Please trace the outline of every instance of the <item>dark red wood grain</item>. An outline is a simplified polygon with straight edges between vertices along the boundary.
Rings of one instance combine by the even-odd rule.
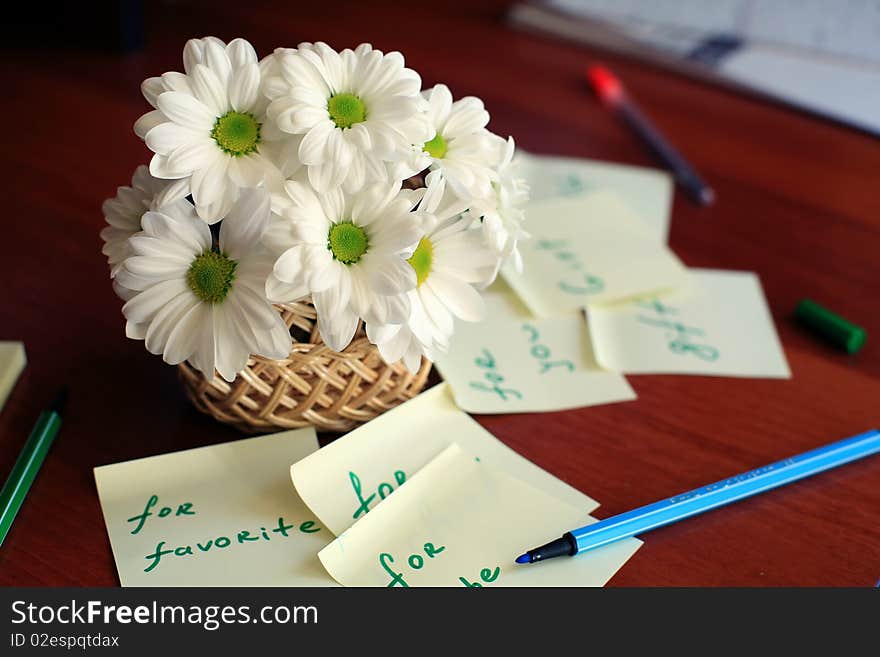
[[[4,183],[0,282],[0,339],[24,340],[30,363],[0,417],[0,476],[5,477],[36,417],[61,384],[70,383],[72,392],[64,426],[0,552],[0,585],[114,585],[118,583],[92,475],[95,466],[240,437],[192,409],[177,382],[176,372],[123,335],[123,322],[100,249],[101,204],[150,155],[130,126],[148,107],[138,91],[142,78],[180,68],[182,45],[189,36],[247,37],[263,55],[276,46],[323,39],[340,48],[367,41],[384,50],[401,50],[427,84],[445,81],[456,95],[479,94],[492,114],[491,128],[531,151],[646,165],[652,161],[630,132],[591,98],[580,72],[591,57],[600,56],[620,75],[634,97],[717,190],[717,204],[701,210],[676,193],[670,245],[688,265],[758,271],[794,375],[790,381],[660,376],[631,377],[638,401],[558,413],[477,418],[495,435],[546,469],[601,501],[600,518],[880,425],[880,140],[793,111],[618,58],[506,28],[502,20],[505,3],[287,2],[148,3],[147,48],[127,56],[46,48],[4,52],[1,179]],[[880,458],[875,457],[649,534],[645,545],[611,581],[611,585],[751,585],[870,586],[880,577]],[[801,296],[813,297],[867,328],[869,338],[862,352],[853,358],[825,346],[793,324],[789,314]]]

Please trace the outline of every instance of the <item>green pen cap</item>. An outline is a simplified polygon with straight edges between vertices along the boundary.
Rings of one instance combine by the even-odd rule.
[[[795,312],[795,318],[800,322],[828,341],[851,354],[857,353],[862,347],[866,340],[866,330],[856,325],[809,299],[802,299],[797,306]]]

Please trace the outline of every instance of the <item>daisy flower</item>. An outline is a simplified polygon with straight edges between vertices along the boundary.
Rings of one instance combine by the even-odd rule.
[[[198,215],[209,223],[214,223],[227,214],[242,187],[257,187],[272,168],[269,158],[265,157],[266,143],[281,134],[266,125],[265,110],[267,102],[260,92],[261,74],[254,48],[244,39],[236,39],[227,45],[218,39],[210,38],[189,41],[184,51],[185,74],[171,73],[145,81],[142,87],[145,97],[157,109],[141,117],[135,125],[135,130],[155,154],[150,163],[150,173],[159,178],[189,180]]]
[[[216,370],[226,381],[233,381],[252,353],[271,359],[284,359],[290,354],[291,341],[287,326],[265,296],[265,282],[274,262],[260,243],[270,212],[268,192],[261,190],[244,190],[221,224],[218,249],[213,247],[210,228],[196,216],[176,218],[162,211],[148,211],[142,219],[143,231],[129,239],[134,255],[126,259],[117,277],[121,284],[136,293],[123,306],[127,336],[145,340],[146,348],[172,365],[188,361],[210,380]]]
[[[284,197],[283,185],[288,180],[308,181],[307,169],[300,160],[298,153],[303,135],[294,135],[281,131],[275,121],[269,120],[262,125],[262,131],[265,136],[264,154],[274,165],[266,177],[266,185],[272,194],[273,202],[279,197]],[[295,53],[295,49],[285,48],[277,48],[274,52],[262,59],[259,63],[261,80],[265,82],[271,79],[280,79],[281,72],[279,60],[283,55]]]
[[[189,192],[186,181],[169,181],[157,179],[150,175],[147,167],[142,165],[137,168],[133,174],[131,186],[120,186],[115,197],[106,200],[102,208],[107,225],[99,234],[104,243],[102,253],[107,256],[111,272],[111,278],[115,278],[124,260],[133,254],[128,239],[141,230],[141,219],[145,212],[161,208],[169,215],[177,218],[194,215],[193,206],[184,198]],[[120,286],[114,279],[114,288],[121,298],[127,299],[131,292]]]
[[[301,43],[295,51],[275,51],[279,73],[268,77],[262,88],[269,99],[268,116],[284,132],[303,136],[298,151],[299,160],[308,167],[308,176],[312,186],[320,192],[343,185],[347,193],[356,192],[366,184],[387,179],[386,163],[405,159],[413,143],[423,143],[433,135],[423,112],[425,102],[419,93],[421,82],[419,75],[404,66],[404,58],[397,52],[385,54],[368,44],[337,52],[324,43]]]
[[[517,271],[522,271],[522,261],[518,248],[518,241],[529,237],[528,233],[521,227],[526,217],[522,206],[528,201],[528,186],[525,180],[516,176],[517,162],[513,161],[515,145],[512,136],[506,141],[493,135],[497,145],[497,179],[492,186],[493,193],[486,199],[475,199],[468,211],[468,217],[480,224],[487,244],[498,256],[497,266],[490,280],[494,280],[497,270],[509,261]]]
[[[373,185],[351,195],[337,188],[318,195],[307,185],[289,181],[286,186],[291,203],[276,220],[265,241],[279,256],[266,285],[267,296],[276,302],[287,302],[310,295],[317,311],[319,331],[324,342],[332,349],[340,351],[350,343],[361,319],[381,324],[405,322],[409,312],[406,291],[416,286],[416,273],[407,262],[422,235],[419,221],[421,213],[411,211],[419,197],[408,190],[401,190],[400,183]]]
[[[461,218],[466,205],[448,192],[442,201],[427,202],[425,224],[426,231],[408,262],[416,275],[417,286],[407,294],[411,311],[406,321],[400,325],[367,323],[367,334],[386,362],[393,363],[402,359],[406,367],[412,372],[418,371],[422,355],[433,361],[437,352],[446,352],[454,329],[454,318],[470,321],[480,321],[485,313],[483,299],[473,286],[486,283],[495,269],[497,258],[486,247],[479,232],[469,229],[469,222]]]
[[[405,178],[427,169],[431,169],[425,181],[431,193],[444,194],[447,183],[460,198],[488,198],[492,192],[492,182],[498,177],[492,167],[493,146],[490,133],[484,128],[490,119],[481,99],[474,97],[466,97],[454,102],[450,91],[446,85],[439,84],[422,93],[429,105],[426,112],[434,136],[430,140],[413,148],[412,154],[407,162],[407,170],[398,169],[394,172]]]

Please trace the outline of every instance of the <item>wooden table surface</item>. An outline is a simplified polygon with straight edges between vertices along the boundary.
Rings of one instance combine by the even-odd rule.
[[[180,69],[184,39],[195,36],[247,37],[263,55],[276,46],[323,39],[339,49],[367,41],[384,50],[400,50],[427,86],[443,80],[457,96],[479,94],[493,116],[489,128],[533,152],[651,165],[643,146],[588,93],[580,74],[590,57],[601,57],[617,72],[643,107],[716,188],[718,200],[711,208],[697,208],[676,191],[669,244],[688,266],[753,270],[759,274],[793,373],[791,381],[678,376],[631,376],[638,401],[557,413],[477,417],[481,424],[520,453],[600,501],[599,518],[623,511],[880,425],[880,141],[800,113],[596,51],[509,29],[503,21],[505,3],[412,3],[339,1],[330,3],[148,3],[146,49],[126,56],[36,44],[33,49],[4,52],[2,120],[5,146],[0,168],[5,185],[0,298],[0,339],[24,340],[30,362],[0,417],[0,476],[5,477],[36,418],[61,384],[71,384],[71,399],[62,430],[0,552],[0,585],[117,585],[117,577],[92,476],[93,466],[241,437],[197,412],[186,401],[173,369],[124,336],[120,304],[112,292],[98,234],[103,224],[101,204],[150,155],[130,126],[148,108],[138,89],[144,77]],[[880,458],[873,457],[656,532],[609,583],[618,586],[871,586],[880,578]],[[861,353],[852,357],[829,348],[793,324],[790,311],[802,296],[813,297],[867,328],[869,339]]]

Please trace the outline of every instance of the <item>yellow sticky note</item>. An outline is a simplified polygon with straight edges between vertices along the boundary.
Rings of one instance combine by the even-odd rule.
[[[475,413],[497,413],[553,411],[635,399],[636,395],[622,375],[602,370],[595,362],[583,315],[545,319],[515,319],[491,313],[490,318],[479,323],[460,322],[447,353],[438,356],[435,363],[446,382],[451,385],[456,404],[464,410]]]
[[[346,586],[602,586],[640,546],[639,540],[629,539],[577,557],[557,559],[536,565],[516,565],[513,560],[524,551],[560,536],[564,532],[592,521],[582,509],[568,504],[543,491],[482,463],[453,443],[396,492],[320,552],[319,558],[331,576]]]
[[[611,193],[601,192],[580,197],[529,204],[528,229],[533,237],[522,242],[520,247],[524,268],[519,274],[509,265],[502,270],[505,279],[534,314],[544,317],[555,316],[581,308],[587,304],[621,300],[661,290],[677,288],[687,281],[687,271],[675,255],[657,239],[621,201]]]
[[[772,378],[790,378],[791,374],[758,278],[753,272],[692,269],[692,283],[679,290],[623,303],[588,307],[587,316],[596,359],[604,367],[627,373],[663,373]]]
[[[94,472],[104,517],[122,586],[335,586],[317,559],[317,554],[333,537],[298,497],[289,482],[289,465],[318,449],[317,437],[312,427],[98,467]]]
[[[531,201],[536,202],[560,198],[576,197],[603,191],[614,192],[634,213],[660,242],[667,243],[673,188],[672,178],[667,172],[656,169],[575,158],[537,155],[523,153],[519,148],[520,174],[529,181]]]
[[[23,343],[19,342],[0,342],[0,410],[2,410],[8,397],[16,383],[20,375],[26,364],[26,356]]]
[[[551,475],[506,446],[456,406],[447,385],[440,384],[345,435],[290,467],[290,476],[301,498],[331,532],[338,535],[364,517],[452,443],[456,442],[486,463],[521,479],[587,514],[598,506],[597,502]]]

